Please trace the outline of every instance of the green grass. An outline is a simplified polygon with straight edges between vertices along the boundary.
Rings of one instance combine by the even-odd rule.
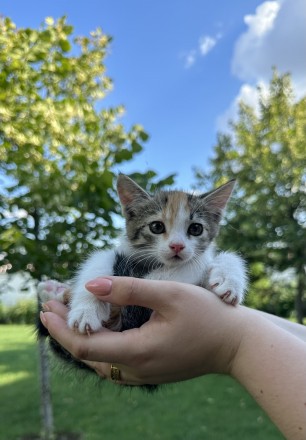
[[[165,387],[155,395],[148,395],[136,389],[127,390],[106,382],[101,387],[86,380],[82,381],[70,375],[62,375],[55,369],[52,374],[54,417],[57,431],[67,431],[80,433],[83,440],[196,440],[200,439],[227,440],[240,438],[244,440],[254,439],[279,440],[284,438],[248,394],[229,377],[209,376]],[[40,428],[38,372],[38,360],[37,349],[31,326],[22,325],[1,325],[0,330],[0,440],[17,440],[30,433],[38,433]]]

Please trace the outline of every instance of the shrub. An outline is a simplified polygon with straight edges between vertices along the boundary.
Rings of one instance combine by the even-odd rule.
[[[35,322],[37,314],[37,304],[36,300],[32,299],[31,300],[27,299],[28,300],[23,300],[19,301],[16,305],[12,306],[6,306],[0,303],[0,324],[32,324]]]

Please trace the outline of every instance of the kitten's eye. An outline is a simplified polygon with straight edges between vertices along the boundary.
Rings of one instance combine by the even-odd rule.
[[[189,227],[187,233],[194,236],[198,236],[202,234],[203,232],[203,226],[201,224],[197,223],[192,223]]]
[[[151,223],[150,222],[149,227],[151,232],[155,234],[161,234],[165,232],[165,226],[162,222],[158,221],[155,221]]]

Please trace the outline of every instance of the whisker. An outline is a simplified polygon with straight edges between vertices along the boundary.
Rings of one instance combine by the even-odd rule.
[[[120,263],[119,268],[121,273],[129,273],[128,267],[131,267],[132,271],[141,269],[140,275],[144,275],[151,272],[162,265],[157,259],[154,251],[151,247],[144,249],[145,248],[138,249],[134,249],[132,253],[125,256]]]

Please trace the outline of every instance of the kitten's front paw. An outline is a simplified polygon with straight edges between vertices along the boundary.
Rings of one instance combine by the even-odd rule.
[[[84,304],[80,303],[72,307],[68,314],[68,326],[73,329],[77,330],[78,332],[83,334],[85,333],[89,334],[93,332],[97,332],[99,330],[103,327],[103,322],[105,322],[109,319],[110,315],[110,309],[109,305],[100,302],[96,300],[89,303],[87,300]]]
[[[64,303],[65,301],[65,294],[69,292],[69,287],[67,284],[61,283],[55,280],[46,280],[48,281],[40,282],[37,287],[38,295],[41,301],[44,302],[54,299]]]
[[[225,302],[232,305],[237,305],[242,301],[244,292],[243,286],[240,280],[231,275],[224,270],[219,267],[212,267],[209,274],[208,285],[209,283],[209,289],[218,296]]]

